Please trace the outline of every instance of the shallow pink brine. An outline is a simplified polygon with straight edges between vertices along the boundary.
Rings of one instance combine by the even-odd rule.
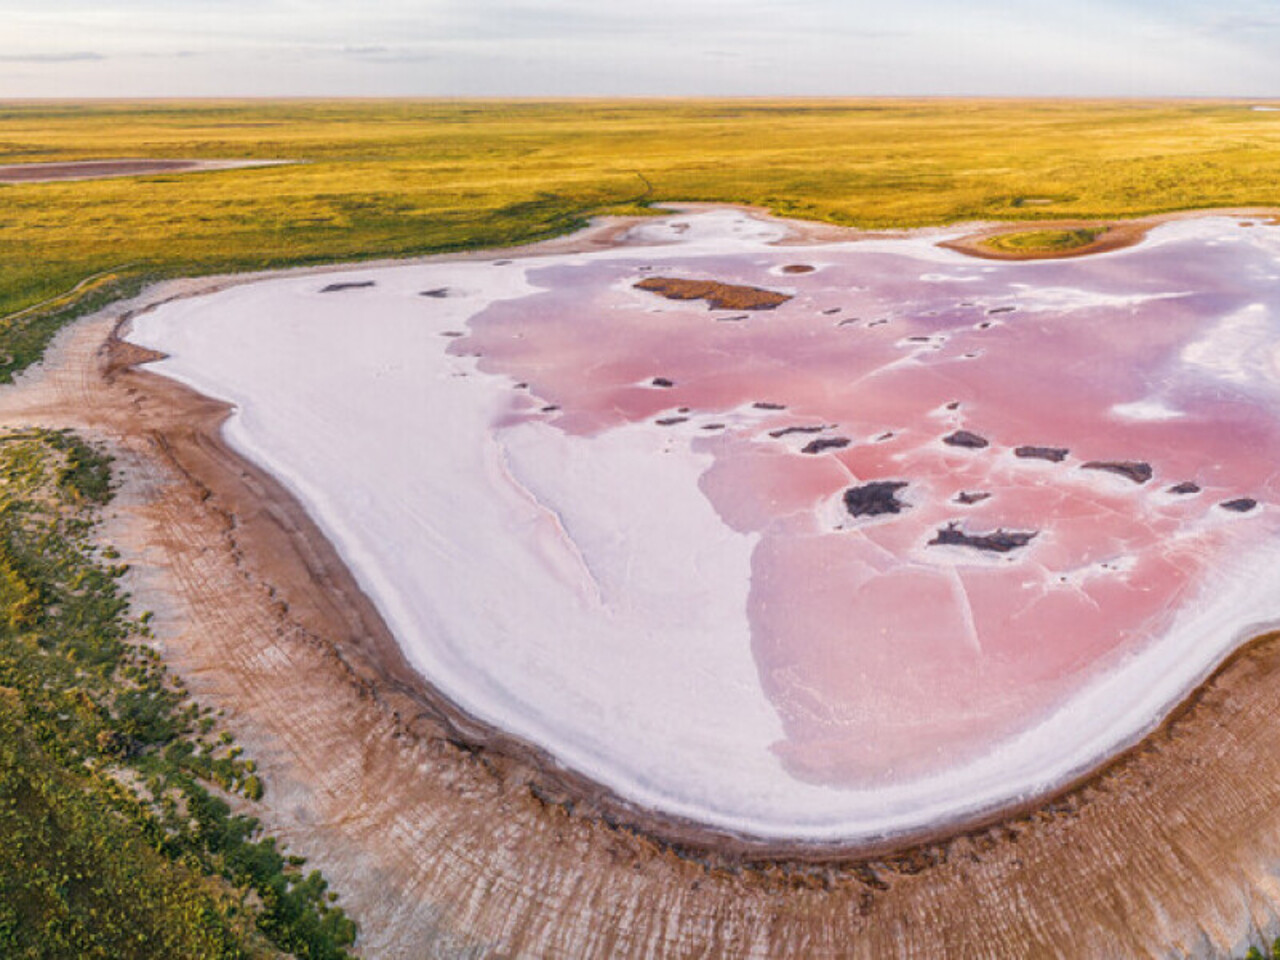
[[[755,838],[854,843],[925,831],[1045,793],[1103,762],[1150,730],[1239,644],[1280,621],[1280,228],[1222,217],[1166,223],[1132,248],[1057,262],[988,262],[937,246],[944,234],[830,243],[785,242],[786,227],[719,209],[652,220],[609,249],[511,259],[446,261],[277,277],[166,305],[135,318],[130,338],[169,355],[154,368],[233,405],[227,440],[286,483],[336,545],[421,674],[465,711],[544,750],[639,806]]]
[[[872,244],[789,248],[730,256],[644,250],[631,259],[582,260],[529,273],[539,293],[487,307],[450,350],[481,355],[480,370],[528,384],[506,423],[534,417],[574,435],[597,436],[629,423],[658,424],[678,443],[713,455],[699,486],[726,525],[760,535],[751,560],[750,643],[763,686],[787,734],[773,748],[795,777],[823,784],[859,785],[936,772],[982,754],[1055,712],[1089,681],[1169,634],[1184,608],[1207,602],[1206,585],[1227,560],[1275,537],[1280,431],[1272,307],[1280,293],[1273,243],[1245,246],[1235,225],[1220,240],[1177,243],[1177,227],[1143,248],[1079,260],[995,264],[949,256],[923,273],[919,250]],[[706,300],[676,301],[635,286],[646,278],[703,280],[790,294],[776,309],[713,309]]]

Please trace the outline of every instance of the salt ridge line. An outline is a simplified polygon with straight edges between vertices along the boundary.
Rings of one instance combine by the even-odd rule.
[[[1096,761],[1096,744],[1092,740],[1078,751],[1036,777],[1026,777],[1020,786],[1005,780],[997,784],[988,783],[986,790],[974,789],[974,782],[984,774],[1000,771],[984,770],[982,764],[970,765],[968,778],[961,776],[918,781],[905,787],[885,788],[865,792],[821,789],[808,791],[809,815],[781,822],[774,818],[735,816],[726,817],[718,811],[709,812],[696,804],[682,803],[680,798],[651,789],[647,783],[625,783],[626,777],[619,778],[616,771],[600,771],[587,764],[579,767],[626,796],[646,802],[658,809],[752,834],[793,838],[856,840],[910,829],[923,819],[932,822],[1002,803],[1020,794],[1012,791],[1019,789],[1033,792]],[[1190,679],[1174,671],[1161,674],[1169,680],[1157,688],[1133,710],[1139,716],[1134,728],[1139,731],[1152,723],[1150,712],[1153,703],[1162,708],[1175,699],[1212,667],[1211,662]],[[1034,754],[1043,748],[1044,739],[1037,739],[1037,731],[1031,731],[1025,737],[1010,744],[1008,748],[989,758],[997,766],[1014,764],[1024,751]],[[1141,671],[1149,678],[1151,671],[1161,666],[1153,661],[1141,664]],[[793,798],[807,791],[793,783],[787,787]],[[569,750],[543,743],[566,760]],[[1176,633],[1188,636],[1195,632],[1193,623]],[[1211,611],[1206,616],[1210,632],[1217,613]],[[886,815],[884,807],[888,805],[902,805],[899,810]],[[958,255],[950,254],[946,258],[953,263],[964,260]],[[522,270],[528,270],[538,264],[522,264]],[[1167,691],[1176,688],[1170,697],[1156,691]],[[251,441],[232,437],[237,444]],[[715,793],[719,785],[712,785],[711,793]],[[1104,723],[1102,736],[1109,734]],[[201,388],[201,384],[191,381],[191,385]],[[1051,718],[1046,725],[1060,721]],[[353,564],[359,570],[361,564],[357,561]],[[366,275],[371,271],[361,271],[359,275]],[[395,268],[403,271],[416,268]],[[268,459],[263,465],[272,466]],[[504,722],[504,728],[513,729]]]

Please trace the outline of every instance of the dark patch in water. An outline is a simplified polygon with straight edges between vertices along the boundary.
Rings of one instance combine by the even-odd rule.
[[[989,534],[971,535],[960,529],[957,523],[952,522],[945,528],[938,531],[936,537],[927,545],[951,545],[967,547],[989,552],[1006,553],[1025,546],[1037,535],[1038,531],[1027,532],[1007,531],[1001,528]]]
[[[1257,507],[1257,501],[1251,498],[1240,498],[1220,503],[1220,505],[1223,509],[1239,513],[1243,513],[1251,511]]]
[[[943,443],[952,446],[970,449],[984,449],[990,444],[985,438],[966,430],[959,430],[943,438]]]
[[[812,434],[821,432],[830,428],[826,425],[815,425],[813,426],[793,426],[770,431],[769,436],[775,439],[777,439],[794,434]]]
[[[907,505],[896,498],[897,492],[907,487],[909,482],[901,481],[874,481],[863,485],[847,489],[844,493],[843,500],[847,510],[853,517],[870,516],[900,513]]]
[[[833,449],[841,449],[847,447],[851,443],[850,439],[843,437],[832,437],[828,438],[820,438],[812,441],[802,448],[801,452],[804,454],[818,454],[826,450]]]
[[[1030,446],[1021,446],[1016,448],[1014,452],[1016,457],[1047,460],[1055,463],[1062,462],[1070,452],[1067,448],[1061,448]]]
[[[354,289],[369,288],[375,286],[375,281],[361,281],[357,282],[340,282],[327,285],[320,290],[321,293],[331,293]]]
[[[1141,484],[1148,482],[1153,474],[1152,468],[1149,463],[1138,461],[1089,461],[1082,465],[1082,469],[1099,470],[1110,472],[1126,477],[1136,483]]]

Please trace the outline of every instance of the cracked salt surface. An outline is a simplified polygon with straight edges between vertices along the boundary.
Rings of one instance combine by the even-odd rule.
[[[1090,768],[1146,732],[1238,643],[1280,619],[1280,568],[1277,383],[1280,230],[1209,218],[1166,225],[1136,248],[1071,260],[981,266],[922,237],[780,248],[781,227],[718,209],[663,218],[634,229],[625,246],[589,255],[403,266],[268,280],[165,306],[136,319],[129,339],[170,355],[154,368],[235,405],[228,440],[289,485],[338,547],[417,667],[464,710],[544,747],[568,765],[654,810],[761,837],[856,842],[917,830],[1038,794]],[[731,316],[633,287],[655,273],[796,293],[776,310]],[[887,482],[899,510],[852,517],[846,490]],[[832,309],[868,322],[836,326]]]

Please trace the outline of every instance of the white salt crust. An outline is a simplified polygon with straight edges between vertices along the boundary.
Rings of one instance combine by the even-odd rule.
[[[745,611],[754,538],[730,531],[697,487],[711,458],[652,425],[631,425],[591,438],[572,437],[544,423],[497,426],[516,386],[506,378],[478,373],[474,359],[448,356],[449,337],[488,304],[533,292],[526,273],[561,261],[547,256],[499,266],[477,261],[404,266],[265,280],[162,306],[133,320],[129,340],[169,355],[151,368],[236,407],[225,432],[235,448],[283,481],[331,539],[422,675],[471,714],[545,748],[566,764],[638,804],[727,830],[763,838],[857,843],[925,829],[1042,793],[1094,767],[1150,730],[1240,642],[1276,625],[1280,612],[1280,543],[1229,558],[1161,640],[1095,674],[1093,681],[1040,723],[983,756],[938,774],[863,790],[818,786],[791,778],[769,749],[784,733],[757,677]],[[768,250],[781,231],[733,210],[666,217],[633,231],[631,242],[679,245],[682,256]],[[1256,316],[1231,318],[1183,356],[1189,366],[1229,379],[1254,341]],[[959,278],[974,262],[934,246],[938,237],[826,245],[822,252],[889,252],[918,258],[926,280]],[[1149,243],[1221,235],[1231,221],[1182,221],[1156,231]],[[320,294],[323,285],[368,280],[374,288]],[[424,301],[419,292],[443,286],[449,297]],[[1155,407],[1134,402],[1127,416],[1153,415]],[[633,246],[590,256],[635,257]],[[1051,296],[1077,307],[1083,292]],[[1258,364],[1243,363],[1250,377],[1264,375]]]

